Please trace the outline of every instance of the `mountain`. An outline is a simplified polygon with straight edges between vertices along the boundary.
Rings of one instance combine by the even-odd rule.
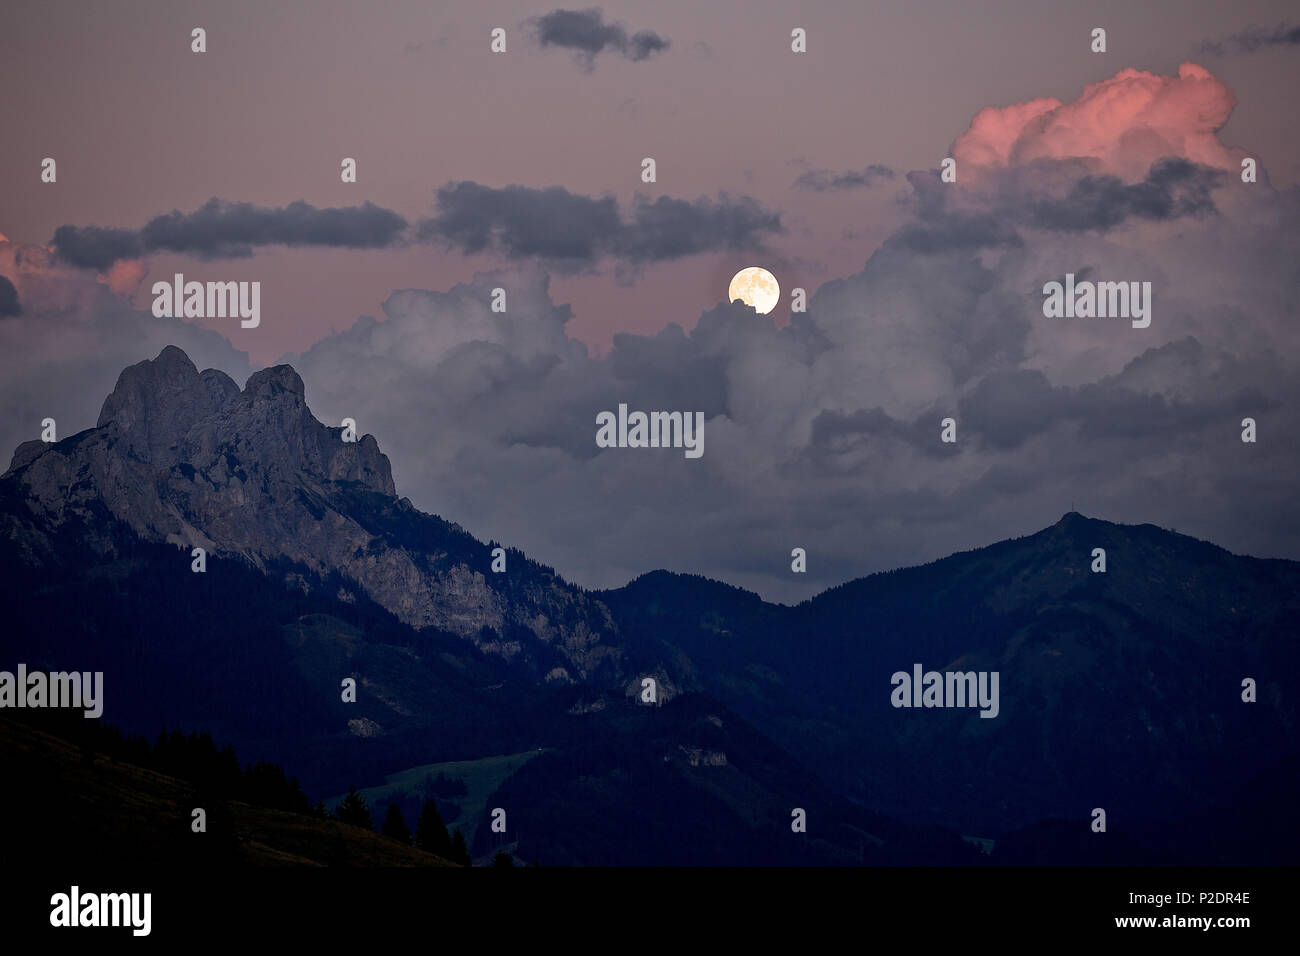
[[[475,853],[491,853],[506,839],[520,859],[570,863],[971,863],[971,836],[1007,842],[1006,859],[1024,862],[1070,849],[1098,806],[1107,810],[1115,838],[1096,859],[1160,860],[1197,851],[1182,844],[1198,831],[1205,861],[1229,859],[1223,848],[1255,834],[1222,807],[1256,806],[1244,791],[1258,772],[1296,754],[1296,626],[1300,619],[1300,563],[1244,557],[1158,527],[1118,525],[1072,513],[1037,534],[845,584],[792,608],[707,578],[653,571],[614,591],[588,592],[510,548],[504,573],[493,570],[492,545],[396,496],[388,461],[371,435],[354,442],[310,414],[301,378],[287,365],[256,372],[243,387],[172,348],[123,371],[94,428],[54,443],[25,442],[0,480],[0,666],[105,671],[105,717],[128,732],[154,734],[162,724],[207,730],[248,756],[292,766],[312,798],[424,776],[421,767],[526,754],[474,804],[506,808],[515,831],[475,830]],[[983,719],[976,708],[895,708],[892,675],[922,670],[998,673],[998,715]],[[639,702],[645,677],[655,678],[658,707]],[[791,832],[793,809],[808,811],[807,834]],[[192,549],[206,550],[204,573],[191,571]],[[1257,682],[1255,702],[1242,701],[1243,679]],[[341,699],[344,679],[356,681],[356,702]],[[1094,549],[1105,549],[1106,571],[1093,572]],[[416,793],[392,785],[394,799],[413,801]]]
[[[96,427],[54,444],[31,440],[18,447],[6,476],[26,507],[5,512],[6,535],[21,542],[33,563],[58,563],[54,538],[64,529],[84,523],[98,529],[114,523],[138,540],[206,550],[214,559],[237,558],[265,571],[279,563],[303,569],[293,581],[306,587],[313,576],[339,574],[349,582],[341,596],[358,590],[415,630],[433,628],[467,637],[483,651],[526,667],[532,674],[564,682],[597,676],[619,652],[604,639],[613,627],[605,609],[543,567],[515,555],[512,574],[491,574],[490,550],[454,524],[421,513],[396,496],[389,463],[372,436],[343,442],[343,429],[321,425],[306,408],[304,382],[285,364],[254,373],[242,389],[217,369],[199,372],[182,350],[169,345],[157,357],[126,369],[104,404]],[[81,544],[98,558],[115,554],[113,537],[93,535]]]
[[[918,820],[942,820],[976,833],[1001,832],[1053,815],[1084,821],[1097,806],[1127,818],[1193,814],[1237,791],[1245,774],[1296,748],[1297,627],[1300,623],[1300,563],[1238,556],[1205,542],[1148,525],[1126,527],[1070,513],[1044,531],[924,565],[852,581],[790,609],[764,604],[757,597],[716,582],[659,573],[598,596],[610,607],[632,646],[670,642],[693,662],[702,685],[847,794],[883,811]],[[1000,675],[1000,713],[991,720],[972,710],[894,708],[891,675],[920,663],[926,670],[997,671]],[[1257,702],[1242,701],[1244,678],[1257,682]],[[1094,548],[1105,549],[1106,571],[1092,572]]]
[[[249,757],[290,765],[314,798],[373,783],[412,767],[542,749],[537,766],[508,781],[488,806],[506,805],[525,831],[516,843],[521,858],[573,862],[725,863],[744,858],[795,863],[856,863],[868,855],[931,860],[970,855],[955,834],[905,826],[863,811],[817,784],[813,776],[719,703],[679,693],[665,667],[640,669],[620,645],[607,607],[515,550],[507,553],[508,573],[492,572],[489,545],[395,497],[387,461],[370,436],[352,444],[310,416],[301,380],[285,366],[258,372],[241,391],[218,372],[199,372],[178,349],[124,370],[95,427],[55,443],[25,443],[0,481],[0,603],[6,609],[0,659],[38,669],[104,672],[104,718],[129,733],[153,735],[162,725],[204,729]],[[617,832],[657,832],[658,839],[625,859],[614,844],[592,856],[587,800]],[[677,826],[665,810],[708,806],[713,837],[700,843],[695,826]],[[664,708],[643,707],[624,685],[643,673],[658,675]],[[795,806],[813,814],[810,839],[791,843],[764,831],[774,824],[787,836]],[[192,571],[192,548],[206,550],[205,571]],[[356,680],[356,702],[342,700],[343,679]],[[606,803],[609,794],[597,779],[624,794],[622,802]],[[639,799],[630,779],[655,781]]]

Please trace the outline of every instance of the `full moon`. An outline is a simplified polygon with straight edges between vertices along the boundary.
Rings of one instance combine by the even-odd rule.
[[[760,314],[767,314],[775,307],[779,299],[780,288],[774,275],[761,267],[748,267],[738,272],[731,280],[728,292],[728,301],[741,300],[752,307]]]

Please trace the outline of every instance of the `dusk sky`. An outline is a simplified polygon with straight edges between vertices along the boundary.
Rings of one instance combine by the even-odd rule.
[[[391,458],[399,494],[480,536],[515,544],[585,587],[615,586],[656,567],[707,574],[781,600],[797,600],[847,579],[1036,531],[1072,508],[1110,521],[1159,523],[1245,553],[1299,558],[1297,312],[1300,296],[1300,130],[1293,101],[1300,77],[1300,16],[1293,2],[936,3],[608,2],[596,7],[493,2],[59,3],[10,0],[0,12],[0,55],[8,91],[0,107],[0,454],[37,435],[48,414],[65,437],[92,425],[120,369],[173,345],[243,381],[253,369],[287,360],[303,375],[312,412],[331,426],[351,415]],[[594,416],[623,402],[632,408],[703,411],[707,422],[701,460],[667,449],[597,449]],[[179,272],[188,279],[261,281],[261,321],[154,318],[150,286]],[[1152,320],[1045,318],[1042,287],[1065,277],[1151,282]],[[776,274],[782,301],[767,317],[725,301],[729,278],[751,264]],[[791,548],[808,549],[808,574],[790,573]],[[487,310],[494,286],[508,289],[507,313]],[[792,288],[808,290],[807,313],[790,314]],[[952,415],[959,441],[940,443],[940,419]],[[488,50],[493,27],[507,30],[507,53]],[[357,183],[340,182],[342,158],[357,159]],[[807,53],[790,51],[792,28],[807,29]],[[957,159],[957,182],[939,181],[943,158]],[[1107,52],[1090,52],[1092,28],[1106,29]],[[641,182],[642,157],[656,159],[657,182]],[[191,52],[192,28],[207,30],[207,52]],[[57,159],[57,182],[40,181],[44,157]],[[1257,161],[1258,182],[1241,182],[1242,159]],[[1246,416],[1258,421],[1257,443],[1240,440]]]

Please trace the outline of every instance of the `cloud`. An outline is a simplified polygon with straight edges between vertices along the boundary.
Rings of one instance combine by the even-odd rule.
[[[1085,159],[1093,173],[1116,175],[1128,181],[1143,176],[1153,163],[1170,155],[1219,170],[1239,167],[1239,156],[1220,143],[1216,132],[1224,126],[1237,101],[1229,88],[1203,68],[1193,63],[1183,63],[1175,76],[1161,76],[1133,69],[1122,70],[1113,77],[1085,87],[1079,98],[1067,104],[1050,97],[1005,107],[990,107],[977,112],[968,129],[953,142],[950,153],[958,162],[959,178],[1002,167],[1024,165],[1038,159]]]
[[[8,278],[0,275],[0,318],[15,316],[21,312],[18,294],[16,288]]]
[[[1216,55],[1239,54],[1249,54],[1268,47],[1300,45],[1300,25],[1282,23],[1272,28],[1253,27],[1221,39],[1206,39],[1201,46],[1201,52]]]
[[[1227,181],[1224,173],[1180,158],[1166,158],[1154,162],[1141,182],[1130,184],[1113,175],[1085,176],[1073,182],[1064,197],[1038,196],[1029,198],[1016,213],[1020,221],[1039,228],[1062,230],[1111,229],[1132,218],[1159,221],[1188,217],[1199,218],[1217,212],[1211,190]]]
[[[762,249],[763,237],[783,232],[780,216],[749,197],[724,194],[692,200],[637,197],[625,218],[612,197],[592,198],[556,186],[540,189],[518,185],[496,188],[467,181],[447,183],[437,191],[437,215],[419,221],[412,232],[421,241],[439,241],[464,254],[493,252],[512,260],[537,258],[562,271],[588,270],[607,257],[631,268],[708,252]],[[191,213],[173,212],[155,217],[138,231],[92,226],[59,226],[51,244],[61,262],[75,267],[99,270],[117,291],[128,290],[142,275],[141,257],[161,250],[204,257],[248,257],[257,248],[270,245],[364,248],[394,247],[407,241],[408,222],[399,215],[368,202],[356,207],[317,209],[300,200],[278,209],[213,199]]]
[[[593,267],[604,256],[635,266],[721,250],[760,249],[763,237],[783,231],[779,214],[766,209],[754,199],[720,194],[715,200],[703,197],[693,201],[662,197],[652,200],[638,196],[627,219],[622,216],[613,197],[594,198],[575,194],[558,186],[540,189],[516,185],[496,189],[473,182],[451,182],[437,191],[437,215],[417,223],[416,234],[419,239],[440,241],[466,254],[494,251],[510,259],[536,258],[564,272]]]
[[[853,170],[837,173],[822,169],[805,171],[793,182],[793,188],[812,190],[817,192],[838,191],[871,187],[884,180],[892,180],[895,175],[894,171],[886,166],[878,164],[870,164],[861,171]]]
[[[51,243],[58,253],[61,260],[72,266],[102,270],[108,269],[119,260],[136,258],[144,254],[145,249],[138,235],[130,230],[92,226],[81,227],[65,224],[56,229]]]
[[[157,355],[169,343],[183,348],[199,368],[217,367],[242,382],[251,371],[247,355],[235,349],[220,333],[175,318],[155,318],[149,311],[136,309],[121,295],[86,271],[68,266],[43,247],[0,240],[0,299],[7,284],[21,298],[22,312],[0,323],[0,472],[6,468],[16,445],[39,436],[41,420],[54,417],[60,439],[95,425],[101,405],[124,367]]]
[[[533,21],[537,42],[543,48],[552,46],[575,51],[577,62],[586,71],[593,69],[595,58],[600,54],[607,51],[616,53],[634,62],[642,61],[669,48],[670,40],[646,29],[630,35],[621,24],[605,22],[603,12],[599,7],[578,11],[557,9]]]
[[[558,186],[541,189],[513,185],[498,189],[468,181],[448,183],[437,191],[438,214],[417,224],[418,239],[439,239],[469,255],[494,250],[511,257],[537,256],[561,263],[568,261],[587,263],[603,255],[622,227],[617,206],[612,196],[599,199],[574,194]]]
[[[1230,181],[1225,171],[1202,166],[1177,156],[1156,160],[1138,182],[1127,182],[1113,174],[1091,174],[1092,165],[1073,159],[1038,159],[1022,165],[989,170],[974,183],[955,190],[940,180],[937,170],[912,171],[907,178],[914,192],[908,200],[915,214],[884,241],[888,244],[922,254],[1022,246],[1027,229],[1060,232],[1111,231],[1136,223],[1155,223],[1215,217],[1219,212],[1213,193]]]
[[[106,270],[119,261],[162,251],[192,254],[205,258],[251,256],[254,248],[269,245],[338,247],[359,249],[380,248],[396,244],[407,227],[407,221],[398,214],[367,202],[354,207],[320,209],[300,200],[281,208],[260,207],[248,202],[234,202],[213,198],[191,213],[175,211],[153,218],[138,232],[114,228],[61,226],[55,231],[52,243],[62,261],[77,267]]]

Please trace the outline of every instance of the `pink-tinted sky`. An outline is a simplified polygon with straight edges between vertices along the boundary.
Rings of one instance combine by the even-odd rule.
[[[1,232],[15,240],[44,244],[62,224],[137,228],[159,213],[194,210],[213,196],[274,207],[300,198],[318,206],[350,206],[369,200],[415,221],[432,213],[434,190],[452,180],[565,188],[580,195],[614,195],[625,210],[635,196],[748,195],[781,214],[786,233],[769,241],[770,255],[713,253],[648,266],[630,283],[617,281],[612,262],[602,262],[594,275],[555,276],[551,296],[575,308],[568,332],[603,352],[616,331],[651,332],[672,321],[689,326],[724,297],[728,278],[741,265],[769,264],[786,290],[855,272],[897,223],[906,170],[934,167],[980,109],[1044,96],[1072,102],[1084,87],[1130,67],[1171,75],[1187,59],[1207,65],[1240,100],[1220,139],[1249,145],[1279,188],[1300,179],[1300,134],[1293,120],[1294,47],[1214,56],[1201,43],[1287,19],[1294,3],[1091,2],[1086,4],[890,2],[605,2],[605,18],[670,39],[670,49],[639,62],[605,53],[584,73],[569,52],[530,42],[524,22],[555,9],[551,4],[490,2],[123,2],[98,4],[10,1],[0,13],[0,56],[7,94],[0,100]],[[155,255],[136,303],[148,307],[148,282],[180,270],[195,279],[262,279],[264,321],[255,331],[210,322],[260,364],[347,328],[400,287],[445,289],[500,261],[418,243],[396,251],[261,248],[252,259],[201,261],[188,256]],[[898,177],[868,189],[820,193],[791,187],[808,169],[861,170],[870,163],[889,166]],[[487,34],[496,25],[508,29],[509,53],[491,55]],[[795,25],[808,30],[809,53],[792,55],[788,35]],[[359,159],[359,183],[338,181],[342,156]],[[208,53],[190,53],[189,31],[196,25],[208,30]],[[58,159],[58,184],[38,182],[40,159]],[[641,157],[657,158],[658,183],[640,183]],[[1107,28],[1109,52],[1089,52],[1089,31]]]
[[[530,36],[530,19],[560,29],[550,4],[472,2],[10,3],[0,9],[0,136],[0,384],[0,449],[17,447],[52,416],[64,437],[90,426],[122,369],[172,346],[243,381],[253,368],[289,354],[314,415],[330,424],[352,416],[390,457],[398,492],[480,536],[513,543],[587,587],[617,586],[654,567],[702,573],[791,601],[854,577],[1037,531],[1071,508],[1113,521],[1159,523],[1256,556],[1299,557],[1300,343],[1294,312],[1300,297],[1300,130],[1294,107],[1300,47],[1294,2],[731,2],[607,3],[583,23],[611,46],[588,63]],[[704,456],[595,446],[595,415],[619,406],[698,411],[707,421]],[[151,282],[179,271],[194,280],[261,280],[261,324],[151,316]],[[1070,274],[1151,284],[1153,321],[1061,320],[1044,313],[1041,288]],[[771,267],[787,294],[771,319],[723,302],[731,274],[752,263]],[[207,260],[236,219],[251,256]],[[948,154],[960,159],[959,182],[944,186],[933,171]],[[495,285],[509,287],[508,314],[486,309]],[[406,221],[364,252],[371,225]],[[359,160],[359,183],[339,182],[341,157]],[[807,313],[790,316],[788,291],[807,288]],[[489,53],[489,30],[508,29],[508,53]],[[58,183],[38,181],[44,156],[58,159]],[[940,420],[960,421],[958,443],[939,441]],[[789,51],[792,27],[807,29],[809,53]],[[791,574],[792,547],[808,549],[808,573]],[[658,160],[658,183],[640,182],[642,157]],[[190,53],[192,27],[206,28],[208,53]],[[507,253],[543,248],[559,258],[538,263]],[[1259,160],[1257,183],[1237,175],[1245,155]],[[1107,29],[1108,52],[1090,52],[1092,28]],[[1240,440],[1245,417],[1258,421],[1259,441]]]

